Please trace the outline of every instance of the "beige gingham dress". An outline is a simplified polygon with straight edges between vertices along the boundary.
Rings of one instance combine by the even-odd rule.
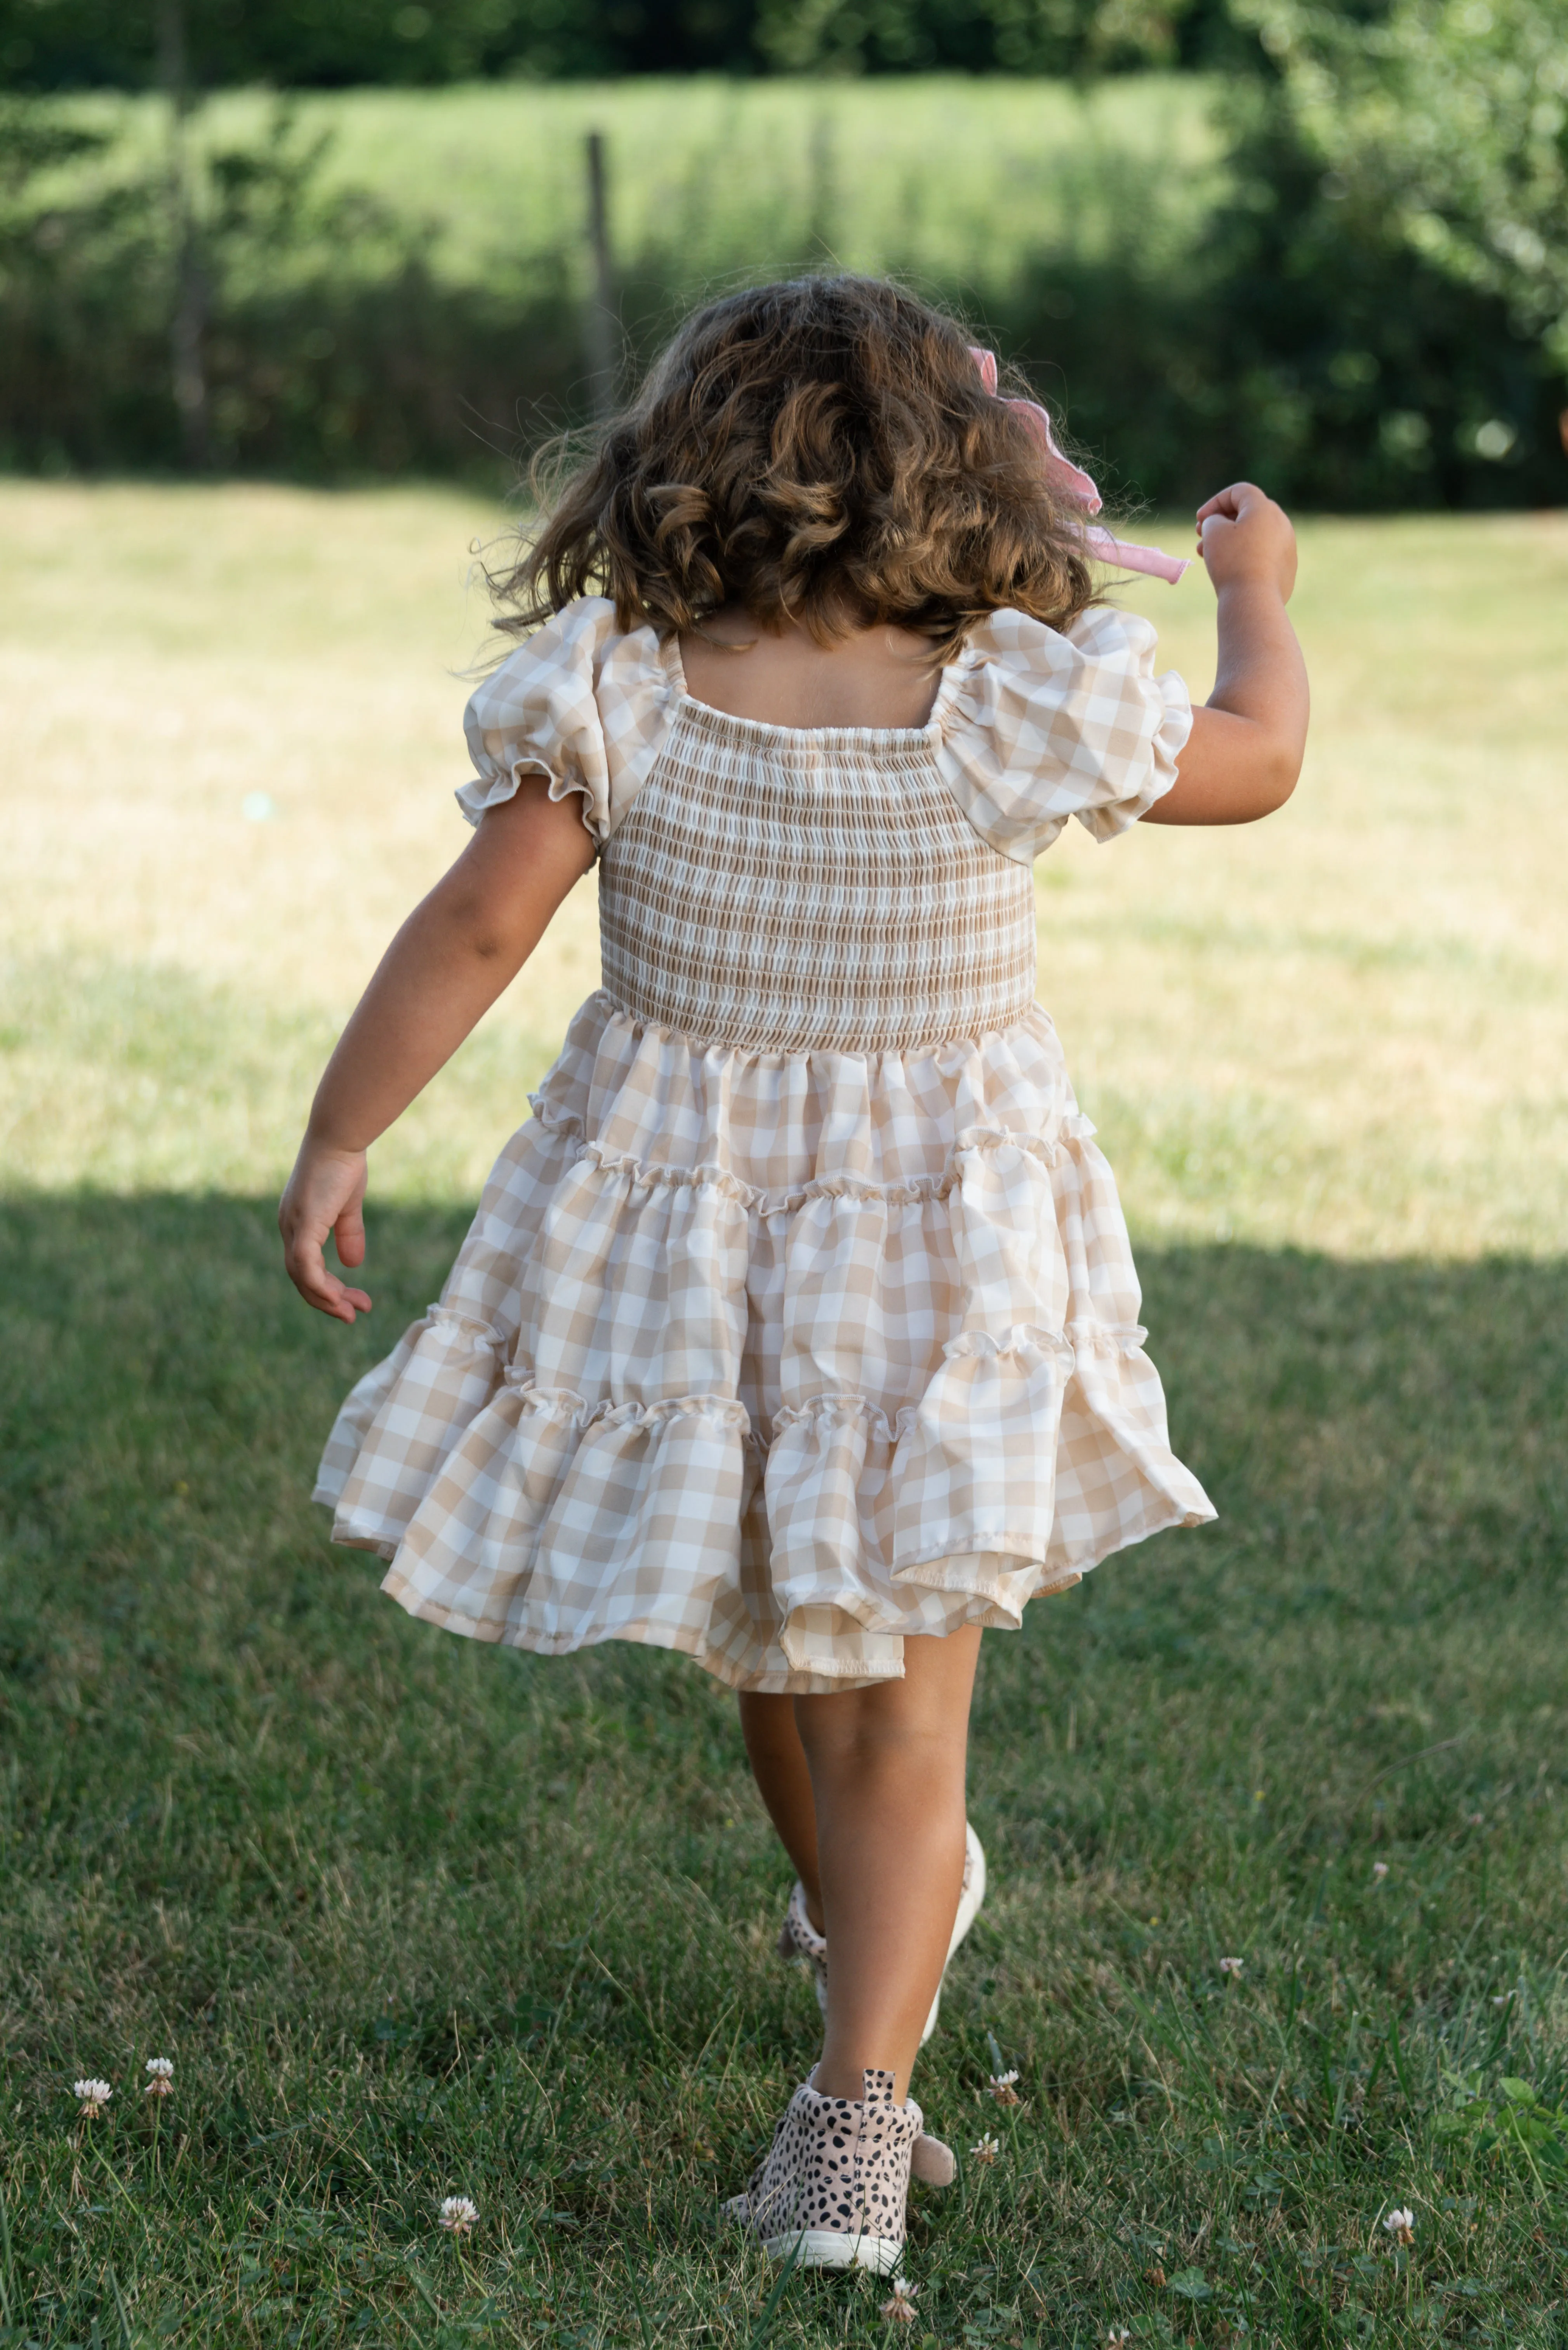
[[[1154,631],[1143,619],[1099,608],[1061,634],[1012,611],[976,627],[921,729],[791,729],[724,715],[687,694],[676,642],[615,631],[612,606],[596,598],[573,604],[514,652],[472,697],[465,723],[478,778],[457,795],[472,822],[538,773],[556,797],[577,793],[598,853],[604,975],[495,1168],[441,1297],[349,1395],[326,1450],[317,1496],[335,1509],[334,1538],[389,1560],[384,1587],[413,1615],[473,1637],[556,1653],[615,1637],[682,1650],[736,1689],[815,1693],[900,1675],[903,1638],[979,1624],[1016,1628],[1031,1596],[1066,1586],[1121,1545],[1215,1513],[1168,1444],[1163,1394],[1138,1327],[1139,1291],[1112,1175],[1072,1094],[1053,1024],[1035,1002],[1033,862],[1072,815],[1108,840],[1168,789],[1191,715],[1180,679],[1153,676]]]

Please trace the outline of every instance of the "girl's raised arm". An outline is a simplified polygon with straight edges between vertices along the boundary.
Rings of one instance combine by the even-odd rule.
[[[1307,731],[1310,699],[1303,654],[1285,609],[1296,578],[1294,531],[1283,511],[1253,484],[1241,483],[1221,491],[1198,511],[1199,549],[1217,593],[1219,649],[1215,686],[1207,704],[1194,710],[1192,732],[1178,761],[1178,782],[1143,816],[1144,823],[1223,825],[1251,822],[1273,811],[1288,799],[1299,776]]]
[[[366,1254],[362,1212],[369,1147],[423,1089],[522,968],[565,896],[592,861],[593,845],[579,817],[576,797],[552,803],[545,777],[524,779],[514,798],[485,812],[472,843],[398,931],[342,1035],[317,1088],[304,1141],[278,1211],[286,1270],[307,1304],[349,1324],[372,1303],[363,1290],[348,1287],[326,1265],[324,1249],[329,1232],[344,1266],[358,1267]]]

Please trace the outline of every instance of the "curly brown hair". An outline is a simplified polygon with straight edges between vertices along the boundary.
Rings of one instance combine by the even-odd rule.
[[[685,320],[630,404],[574,471],[559,443],[529,474],[539,519],[514,567],[492,579],[506,633],[523,634],[586,593],[613,598],[620,629],[693,630],[727,604],[742,606],[763,628],[795,621],[826,646],[857,628],[889,622],[929,636],[936,658],[951,659],[971,625],[993,610],[1012,607],[1060,629],[1095,600],[1080,513],[1046,477],[1034,440],[1015,411],[985,390],[961,326],[896,284],[848,275],[778,282],[713,301]]]

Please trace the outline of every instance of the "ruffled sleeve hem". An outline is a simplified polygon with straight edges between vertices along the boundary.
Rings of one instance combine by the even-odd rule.
[[[487,811],[513,798],[525,775],[545,775],[553,802],[579,795],[583,823],[597,850],[623,819],[661,748],[676,691],[668,659],[650,628],[618,635],[610,599],[587,597],[565,608],[515,650],[474,692],[464,714],[464,728],[475,776],[454,794],[463,816],[476,827]]]
[[[993,613],[973,631],[961,663],[945,718],[939,758],[946,780],[975,828],[1002,854],[1026,865],[1049,847],[1072,816],[1102,842],[1130,827],[1171,787],[1192,721],[1188,690],[1178,673],[1154,674],[1156,631],[1147,620],[1109,606],[1085,613],[1063,633],[1014,610]]]
[[[544,758],[528,754],[518,756],[504,765],[496,762],[492,772],[457,788],[453,795],[466,821],[476,827],[486,812],[514,798],[524,776],[538,775],[548,778],[550,801],[560,802],[575,793],[582,795],[582,822],[597,848],[607,836],[607,812],[597,805],[587,780],[553,773]]]

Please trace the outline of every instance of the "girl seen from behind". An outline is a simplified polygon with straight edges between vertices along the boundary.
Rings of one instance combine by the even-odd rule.
[[[320,1471],[337,1541],[380,1554],[391,1596],[433,1625],[553,1654],[615,1637],[682,1650],[736,1691],[753,1773],[796,1874],[780,1947],[812,1965],[825,2013],[823,2053],[731,2214],[778,2256],[889,2271],[901,2254],[909,2177],[951,2174],[907,2087],[949,1958],[984,1898],[984,1857],[965,1817],[967,1720],[980,1640],[1124,1545],[1214,1513],[1168,1445],[1163,1393],[1137,1328],[1139,1293],[1112,1175],[1075,1102],[1052,1022],[1036,1003],[1033,862],[1073,816],[1106,841],[1136,822],[1248,822],[1290,795],[1305,742],[1306,681],[1286,611],[1296,558],[1286,516],[1249,484],[1226,488],[1199,511],[1200,549],[1219,599],[1219,678],[1206,707],[1154,666],[1155,631],[1096,592],[1096,556],[1130,555],[1085,526],[1090,485],[951,321],[894,286],[842,277],[733,295],[693,316],[540,525],[504,588],[514,648],[472,697],[465,721],[476,776],[457,795],[475,837],[391,944],[325,1073],[280,1213],[289,1272],[309,1304],[348,1323],[371,1302],[325,1263],[361,1264],[367,1154],[518,972],[573,882],[597,858],[604,974],[498,1163],[440,1302],[348,1397]]]

